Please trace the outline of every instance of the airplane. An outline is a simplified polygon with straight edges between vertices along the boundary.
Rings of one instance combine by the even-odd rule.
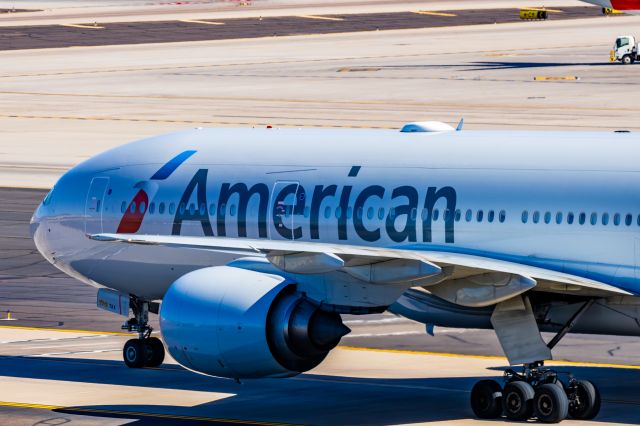
[[[640,0],[580,0],[587,3],[596,5],[600,6],[604,9],[611,10],[615,10],[629,13],[634,14],[640,13]]]
[[[122,327],[139,335],[124,344],[123,361],[131,368],[160,366],[167,350],[183,367],[202,374],[237,379],[296,376],[317,366],[350,330],[342,323],[341,314],[364,315],[388,311],[424,323],[429,331],[435,326],[494,329],[511,366],[522,365],[522,371],[506,370],[504,383],[484,379],[473,386],[470,403],[479,418],[537,419],[543,422],[595,418],[601,406],[600,395],[594,383],[563,375],[545,366],[553,348],[568,332],[640,336],[640,137],[628,132],[465,131],[461,122],[456,129],[442,122],[413,122],[397,130],[350,129],[198,128],[130,143],[90,158],[65,173],[41,202],[30,221],[35,246],[46,259],[68,275],[98,288],[97,306],[129,318]],[[158,314],[162,340],[150,334],[149,313]],[[543,341],[541,331],[557,332],[550,342]]]

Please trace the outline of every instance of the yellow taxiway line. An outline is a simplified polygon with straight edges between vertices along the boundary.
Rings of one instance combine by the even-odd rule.
[[[225,23],[223,22],[208,21],[198,20],[182,19],[184,20],[180,20],[180,22],[191,23],[201,24],[210,25],[225,25]]]
[[[503,356],[487,355],[477,355],[422,351],[391,349],[384,349],[347,346],[338,346],[338,348],[346,350],[404,354],[452,357],[480,359],[492,359],[496,360],[507,361],[507,358]],[[47,331],[93,334],[100,335],[113,335],[130,336],[130,333],[103,331],[68,329],[64,329],[41,327],[8,326],[0,325],[0,331],[2,328]],[[640,369],[640,365],[630,365],[610,363],[582,362],[561,360],[549,360],[550,363],[563,365],[597,367],[631,369]]]
[[[533,81],[575,81],[580,79],[576,76],[535,76]]]
[[[309,19],[325,20],[334,21],[344,21],[344,19],[343,18],[331,17],[322,16],[314,15],[301,15],[297,17]]]
[[[109,335],[128,336],[133,335],[130,333],[107,331],[82,330],[74,329],[65,329],[41,327],[30,327],[22,326],[4,325],[0,325],[0,329],[16,329],[38,331],[50,331],[72,333],[92,334],[99,335]]]
[[[455,17],[458,15],[451,13],[440,12],[430,11],[414,11],[413,13],[417,14],[434,16],[449,17]]]
[[[96,25],[98,24],[93,25],[81,24],[59,24],[60,26],[67,27],[79,28],[88,29],[103,29],[106,27],[100,26]]]
[[[235,424],[254,424],[264,426],[288,426],[291,424],[285,423],[281,423],[249,420],[218,418],[193,416],[177,415],[129,411],[91,408],[68,407],[62,406],[24,403],[0,401],[0,406],[52,410],[62,410],[68,413],[81,414],[101,414],[118,415],[140,417],[165,419],[180,420],[187,420],[205,422],[213,422]]]
[[[342,346],[338,346],[338,348],[346,350],[391,353],[418,355],[424,355],[450,357],[481,359],[490,359],[503,361],[507,361],[507,358],[502,356],[488,355],[457,354],[453,353],[447,353],[424,351],[419,351],[392,349],[363,348],[359,347]],[[576,366],[597,367],[610,368],[633,369],[640,370],[640,365],[631,365],[607,363],[583,362],[560,360],[549,360],[548,363],[559,365]]]

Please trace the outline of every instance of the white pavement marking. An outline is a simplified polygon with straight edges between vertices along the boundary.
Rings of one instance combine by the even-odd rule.
[[[398,317],[393,318],[388,318],[373,320],[363,320],[365,319],[343,321],[344,323],[349,325],[364,324],[374,324],[397,323],[415,323],[414,321],[404,318]]]

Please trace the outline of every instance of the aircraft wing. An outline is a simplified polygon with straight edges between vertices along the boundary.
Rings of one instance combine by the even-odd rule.
[[[437,284],[434,288],[446,286],[447,282],[464,280],[465,278],[482,276],[495,277],[506,276],[519,277],[525,280],[535,280],[531,286],[539,290],[573,294],[610,295],[633,295],[628,292],[612,285],[579,276],[537,267],[481,256],[432,250],[423,251],[299,241],[234,238],[120,234],[97,234],[88,236],[93,240],[118,243],[153,245],[215,251],[229,253],[265,256],[280,269],[301,273],[321,273],[339,269],[357,276],[363,274],[362,268],[366,267],[366,276],[370,278],[377,272],[368,266],[377,265],[378,284],[394,283],[403,280],[414,281],[416,286]],[[446,275],[445,279],[433,282],[428,280]],[[399,274],[395,281],[389,274]]]

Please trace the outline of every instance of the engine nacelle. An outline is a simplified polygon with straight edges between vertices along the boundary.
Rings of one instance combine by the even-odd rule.
[[[172,284],[164,296],[160,312],[161,331],[168,350],[177,361],[187,368],[209,375],[233,378],[286,377],[293,376],[316,367],[350,330],[343,324],[339,314],[323,311],[297,291],[295,285],[280,276],[224,266],[196,270],[181,277]]]

